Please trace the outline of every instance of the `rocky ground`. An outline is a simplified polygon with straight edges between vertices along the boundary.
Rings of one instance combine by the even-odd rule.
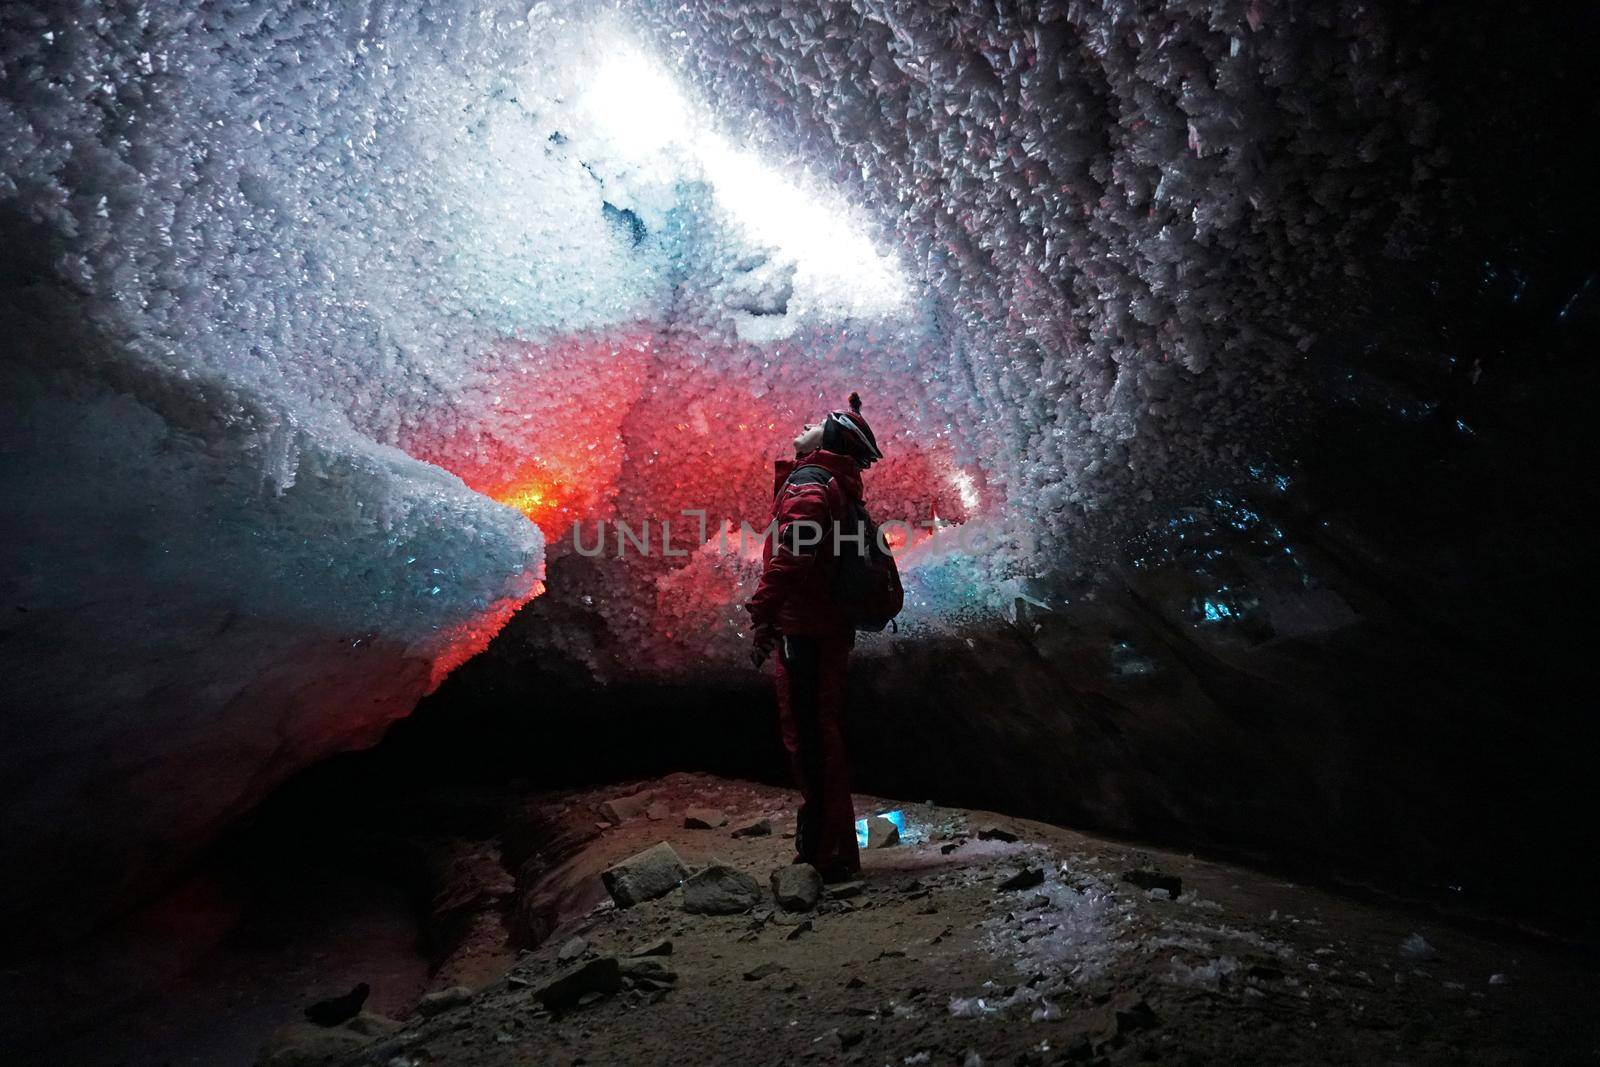
[[[335,1028],[293,1022],[273,1036],[259,1062],[279,1066],[330,1062],[407,1067],[429,1065],[845,1062],[894,1065],[1151,1061],[1165,1063],[1588,1063],[1600,1058],[1594,959],[1499,931],[1460,928],[1422,914],[1363,904],[1231,866],[1109,842],[1046,825],[958,809],[858,797],[858,816],[897,811],[898,828],[878,821],[859,882],[820,890],[791,869],[794,794],[700,775],[677,775],[619,790],[518,799],[496,844],[459,858],[451,896],[460,938],[419,1005],[402,1021],[366,1013]],[[484,872],[493,853],[516,878]]]

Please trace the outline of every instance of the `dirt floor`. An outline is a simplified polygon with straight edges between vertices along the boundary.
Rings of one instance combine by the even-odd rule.
[[[767,889],[771,873],[792,859],[793,793],[697,775],[677,775],[625,789],[528,799],[506,834],[507,856],[520,858],[516,888],[491,906],[514,935],[543,942],[520,955],[506,948],[493,923],[480,922],[433,987],[481,981],[479,988],[440,995],[400,1024],[367,1015],[329,1031],[298,1024],[281,1030],[263,1056],[263,1063],[463,1064],[773,1064],[803,1061],[901,1065],[1150,1061],[1162,1063],[1590,1063],[1600,1060],[1599,986],[1593,957],[1493,931],[1465,929],[1412,913],[1362,904],[1225,865],[1112,843],[1050,826],[970,811],[858,797],[858,816],[898,810],[905,829],[900,843],[865,851],[862,880],[801,913],[780,909]],[[682,888],[625,909],[614,905],[601,881],[604,868],[665,840],[691,871],[719,860],[756,878],[762,900],[739,915],[688,914]],[[540,1002],[553,980],[572,975],[597,987],[553,1013]],[[688,807],[720,809],[728,824],[711,830],[684,828]],[[733,836],[764,817],[773,827],[768,836]],[[644,966],[630,957],[648,948],[658,953]]]

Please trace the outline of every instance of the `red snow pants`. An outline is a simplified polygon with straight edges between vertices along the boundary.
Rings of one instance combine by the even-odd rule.
[[[860,865],[842,724],[847,667],[853,634],[834,637],[785,636],[781,639],[775,678],[782,739],[803,802],[797,817],[796,862],[811,863],[829,881],[847,880],[860,870]]]

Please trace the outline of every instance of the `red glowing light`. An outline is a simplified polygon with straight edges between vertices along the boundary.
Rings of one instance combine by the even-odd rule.
[[[549,466],[530,459],[501,483],[472,487],[488,496],[521,512],[541,528],[548,537],[565,533],[573,519],[572,510],[583,494],[567,481],[563,481]]]
[[[474,392],[464,392],[455,410],[443,412],[403,445],[411,454],[453,472],[472,489],[520,511],[539,526],[550,547],[568,537],[573,523],[600,516],[613,492],[623,461],[622,424],[643,391],[650,356],[648,333],[626,333],[616,337],[569,337],[541,344],[509,343],[488,354],[477,372],[482,381]],[[567,384],[564,393],[550,390],[552,380]]]
[[[406,435],[401,445],[412,455],[452,472],[472,489],[520,512],[542,530],[557,585],[573,550],[573,525],[583,523],[584,540],[616,545],[616,523],[648,524],[652,552],[607,553],[598,598],[609,608],[608,623],[643,656],[677,663],[660,639],[694,645],[737,624],[737,605],[751,590],[759,572],[760,538],[738,539],[741,521],[758,531],[766,524],[771,500],[773,458],[791,452],[790,437],[830,407],[818,396],[846,396],[857,380],[797,381],[753,396],[749,383],[680,372],[675,344],[657,345],[655,330],[642,326],[617,334],[565,337],[539,343],[507,342],[486,354],[470,385]],[[938,430],[917,438],[900,433],[888,398],[873,423],[888,455],[866,475],[867,503],[876,519],[893,523],[885,531],[893,551],[915,550],[933,535],[926,524],[935,517],[961,524],[978,511],[983,485],[962,472],[947,440]],[[524,595],[506,599],[446,638],[446,652],[435,661],[434,681],[481,648],[521,606],[544,590],[541,570]]]

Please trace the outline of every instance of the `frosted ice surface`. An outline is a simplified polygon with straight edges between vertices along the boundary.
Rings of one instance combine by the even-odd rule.
[[[549,551],[552,639],[591,656],[559,620],[585,597],[642,667],[735,654],[750,560],[644,559],[563,589],[566,535],[576,519],[671,517],[684,507],[761,522],[771,456],[806,422],[858,387],[889,455],[868,480],[875,512],[939,522],[908,569],[908,633],[949,625],[1000,600],[994,580],[1039,567],[1204,469],[1242,464],[1252,438],[1294,397],[1308,301],[1326,296],[1354,249],[1404,220],[1411,159],[1427,150],[1430,116],[1371,11],[1178,1],[1153,14],[1123,0],[1045,2],[1024,22],[984,4],[455,3],[174,3],[104,7],[9,2],[0,13],[0,215],[7,241],[0,314],[12,345],[5,364],[8,543],[26,546],[7,580],[40,620],[72,616],[79,627],[39,672],[36,706],[97,700],[60,682],[140,618],[149,669],[99,678],[102,717],[213,723],[219,737],[245,697],[311,693],[339,672],[318,656],[238,677],[197,627],[240,617],[394,656],[395,671],[361,674],[370,692],[291,712],[253,744],[279,762],[344,742],[403,709],[535,592]],[[948,529],[971,522],[1024,529],[1026,540],[979,552],[949,548]],[[176,690],[193,706],[151,711]]]
[[[882,234],[937,306],[934,339],[895,388],[915,390],[918,405],[938,414],[916,432],[939,434],[984,471],[999,508],[1015,510],[1038,535],[1032,561],[1062,551],[1203,471],[1238,467],[1251,443],[1293,399],[1312,306],[1334,293],[1351,250],[1378,241],[1412,209],[1410,159],[1426,151],[1433,116],[1416,83],[1384,46],[1386,26],[1371,8],[1270,8],[1245,1],[1164,3],[1158,13],[1124,0],[1077,0],[1006,10],[976,1],[937,5],[895,0],[874,4],[750,5],[632,3],[628,8],[745,139],[774,159],[815,166],[875,213]],[[1383,206],[1367,194],[1382,182]]]
[[[1029,862],[1044,862],[1046,875],[1043,884],[1009,901],[997,901],[996,907],[1009,906],[1010,910],[982,921],[980,942],[995,956],[1013,961],[1018,971],[1032,973],[1043,970],[1073,982],[1092,981],[1133,944],[1127,938],[1135,906],[1120,898],[1110,878],[1052,859],[1048,853],[1042,853]],[[984,1013],[998,1008],[993,999],[963,1006],[962,1012]],[[1031,999],[1039,994],[1024,985],[1017,995]]]
[[[1203,988],[1215,988],[1230,979],[1240,970],[1238,960],[1231,956],[1221,956],[1193,966],[1180,959],[1171,959],[1169,965],[1169,979],[1177,984]]]
[[[158,5],[101,14],[13,3],[5,13],[8,98],[0,116],[8,208],[31,229],[33,274],[76,289],[100,352],[78,356],[91,378],[136,364],[148,383],[206,381],[258,413],[240,457],[275,501],[315,460],[398,446],[543,519],[499,452],[544,462],[555,432],[592,431],[600,456],[576,469],[587,504],[660,488],[634,470],[661,453],[639,405],[650,394],[704,407],[716,427],[761,421],[736,447],[760,451],[851,386],[865,386],[893,447],[923,450],[959,499],[943,511],[1017,519],[1033,533],[1029,545],[985,554],[979,571],[1032,566],[1205,465],[1230,463],[1292,390],[1304,299],[1347,247],[1393,222],[1364,196],[1386,151],[1426,142],[1431,114],[1377,42],[1384,29],[1369,13],[1264,11],[1247,3],[1169,5],[1156,21],[1121,0],[1046,5],[1021,22],[984,5],[834,4],[763,10],[725,4],[349,5]],[[562,423],[549,412],[622,354],[564,352],[574,337],[648,353],[631,379],[612,383],[596,424]],[[441,627],[509,587],[498,562],[481,581],[465,559],[417,619]],[[912,586],[941,610],[984,605],[983,578],[943,555]],[[881,504],[929,512],[915,463],[878,479]],[[728,456],[681,463],[681,478],[727,479]],[[496,504],[466,502],[462,524],[500,530]],[[361,511],[395,520],[380,491]],[[722,388],[763,402],[735,411]],[[521,562],[535,571],[540,551],[525,542]],[[414,478],[393,466],[375,484]]]

